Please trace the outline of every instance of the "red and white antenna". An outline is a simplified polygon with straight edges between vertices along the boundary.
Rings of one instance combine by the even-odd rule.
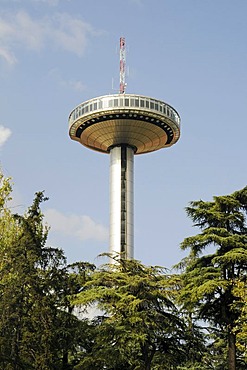
[[[126,60],[125,43],[125,39],[126,38],[122,37],[120,39],[120,91],[119,89],[120,94],[126,93],[125,92],[126,83],[125,80],[125,76]]]

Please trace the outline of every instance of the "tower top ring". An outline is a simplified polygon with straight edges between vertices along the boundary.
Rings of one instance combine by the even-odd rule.
[[[180,136],[180,117],[177,111],[167,103],[147,96],[123,93],[125,94],[115,94],[98,97],[91,99],[80,104],[70,113],[69,120],[69,132],[71,139],[75,140],[87,147],[101,152],[108,153],[112,147],[125,144],[136,148],[135,154],[139,154],[151,152],[163,148],[168,147],[176,143]]]

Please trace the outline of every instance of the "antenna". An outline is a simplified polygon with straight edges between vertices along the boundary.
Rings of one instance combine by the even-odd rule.
[[[125,80],[125,73],[126,61],[125,44],[125,39],[126,38],[122,37],[120,39],[120,91],[119,89],[120,94],[121,94],[125,93],[125,89],[126,85]]]

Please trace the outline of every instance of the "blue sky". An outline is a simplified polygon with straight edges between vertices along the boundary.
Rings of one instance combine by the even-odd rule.
[[[155,97],[172,105],[180,113],[182,128],[180,141],[172,147],[153,153],[135,157],[135,257],[145,264],[170,267],[181,259],[186,253],[180,251],[179,245],[185,237],[198,232],[187,217],[184,209],[191,200],[211,200],[214,195],[229,194],[246,186],[246,156],[247,43],[247,4],[245,0],[126,0],[0,0],[0,164],[5,175],[12,177],[14,184],[13,210],[21,213],[31,204],[35,191],[44,190],[49,199],[43,206],[47,221],[51,227],[49,243],[64,250],[69,262],[80,260],[98,263],[97,254],[108,251],[109,203],[109,156],[92,151],[69,139],[68,132],[68,117],[71,110],[82,101],[112,92],[112,77],[117,90],[119,82],[119,59],[118,48],[120,36],[125,36],[127,45],[127,63],[129,70],[127,81],[127,92]]]

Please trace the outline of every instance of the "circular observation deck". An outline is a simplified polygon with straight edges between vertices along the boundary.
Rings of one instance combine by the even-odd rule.
[[[120,94],[107,95],[91,99],[78,105],[71,113],[69,117],[69,132],[71,139],[75,140],[87,147],[101,152],[108,153],[112,147],[124,144],[133,147],[136,154],[148,153],[163,148],[171,146],[178,141],[180,134],[180,118],[176,110],[166,103],[159,100],[144,96],[124,93]]]

